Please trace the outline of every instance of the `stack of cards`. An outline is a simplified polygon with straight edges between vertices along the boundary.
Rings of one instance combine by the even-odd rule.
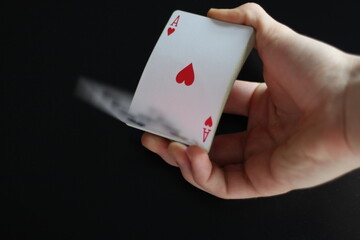
[[[123,105],[119,111],[115,105],[113,111],[126,112],[126,117],[117,117],[128,125],[176,141],[189,145],[197,145],[209,151],[227,98],[235,80],[254,43],[254,31],[251,27],[227,23],[182,11],[175,11],[170,18],[157,43],[145,67],[132,101],[126,100],[128,106],[123,106],[124,99],[119,101],[119,97],[112,98],[111,102],[116,102],[116,106]]]

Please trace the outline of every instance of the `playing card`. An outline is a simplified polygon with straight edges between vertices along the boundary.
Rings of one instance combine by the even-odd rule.
[[[251,27],[227,23],[182,11],[175,11],[170,18],[163,31],[145,67],[129,109],[129,114],[133,116],[149,116],[154,121],[149,121],[146,127],[127,121],[128,125],[177,141],[190,145],[198,145],[209,151],[223,108],[235,79],[254,44],[254,32]],[[158,124],[157,119],[164,120],[166,115],[166,124]],[[170,131],[167,125],[177,131]]]

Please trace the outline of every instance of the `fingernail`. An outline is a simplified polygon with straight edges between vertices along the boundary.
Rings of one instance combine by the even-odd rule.
[[[208,13],[212,11],[215,11],[219,9],[216,8],[210,8],[208,11]]]

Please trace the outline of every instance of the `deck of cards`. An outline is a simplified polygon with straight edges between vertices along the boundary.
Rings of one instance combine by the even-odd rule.
[[[90,81],[82,80],[81,89],[83,97],[98,107],[113,115],[130,126],[188,145],[197,145],[209,151],[225,104],[234,82],[239,73],[241,68],[254,45],[254,31],[251,27],[223,22],[186,12],[177,10],[172,14],[150,56],[141,77],[134,95],[130,101],[127,93],[123,93]]]

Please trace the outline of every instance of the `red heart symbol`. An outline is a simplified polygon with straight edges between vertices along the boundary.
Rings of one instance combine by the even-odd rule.
[[[212,127],[213,124],[211,116],[205,121],[204,125],[205,123],[205,126]]]
[[[172,34],[175,30],[174,28],[169,27],[167,31],[168,35],[168,36]]]
[[[193,84],[194,80],[194,71],[192,63],[191,63],[183,69],[177,74],[176,78],[176,82],[180,84],[183,82],[184,82],[186,86],[189,86]]]

